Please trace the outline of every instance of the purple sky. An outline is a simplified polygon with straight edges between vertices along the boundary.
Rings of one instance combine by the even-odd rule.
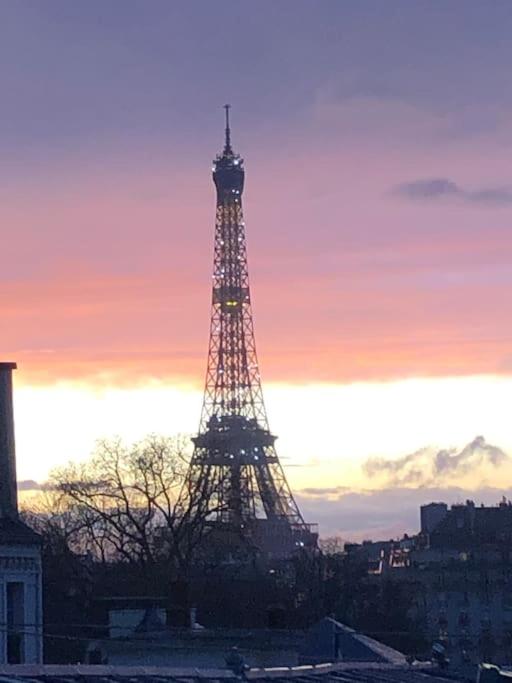
[[[322,103],[333,106],[366,99],[416,108],[424,115],[450,120],[453,128],[442,132],[451,139],[493,134],[501,117],[505,118],[512,96],[508,83],[512,47],[509,40],[512,12],[509,2],[496,0],[490,7],[470,0],[447,3],[435,0],[341,3],[337,0],[242,3],[233,0],[172,2],[163,1],[104,0],[73,4],[64,0],[40,1],[2,2],[0,16],[2,24],[1,71],[3,94],[1,129],[5,173],[40,171],[42,166],[102,160],[103,165],[120,165],[136,151],[150,160],[152,151],[160,150],[160,158],[168,162],[171,151],[176,161],[186,152],[196,164],[218,141],[217,107],[227,99],[234,105],[235,127],[245,130],[243,152],[253,158],[255,149],[277,157],[307,135],[311,149],[328,149],[339,133],[313,115]],[[371,138],[380,132],[378,126],[359,121],[359,130],[345,130],[345,137]]]
[[[1,7],[0,71],[2,87],[0,194],[5,257],[0,286],[11,302],[4,344],[6,352],[20,354],[29,375],[55,373],[36,353],[58,351],[55,361],[66,375],[88,375],[94,363],[112,363],[131,375],[141,374],[140,352],[154,359],[160,374],[196,377],[203,362],[208,298],[204,295],[211,265],[212,188],[208,163],[222,142],[221,103],[233,102],[234,145],[247,159],[246,207],[259,339],[266,349],[269,379],[337,381],[408,376],[509,372],[510,216],[512,212],[510,90],[512,8],[509,3],[435,2],[224,2],[5,2]],[[304,374],[304,360],[313,348],[316,366]],[[141,321],[134,335],[133,315]],[[176,330],[176,315],[186,324]]]
[[[257,339],[264,382],[297,384],[399,381],[405,378],[509,377],[512,371],[511,262],[512,177],[511,2],[461,0],[317,1],[95,0],[75,4],[65,0],[6,0],[0,4],[0,76],[2,107],[0,115],[1,355],[19,361],[18,385],[51,387],[64,380],[98,386],[142,387],[153,379],[201,388],[206,357],[212,255],[214,195],[209,163],[222,144],[222,104],[232,102],[233,146],[246,158],[247,182],[244,198]],[[487,434],[485,420],[462,431],[436,430],[442,416],[432,420],[432,440],[450,438],[461,447],[478,433],[501,440],[501,432]],[[382,452],[368,449],[365,456],[391,455],[391,436]],[[488,390],[489,417],[498,394]]]

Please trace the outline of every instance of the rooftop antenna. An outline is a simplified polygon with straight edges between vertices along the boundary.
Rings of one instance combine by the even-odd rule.
[[[225,141],[224,154],[232,154],[233,152],[231,145],[230,134],[229,109],[230,111],[231,105],[229,104],[224,105],[225,113],[225,120],[226,124],[225,131]]]

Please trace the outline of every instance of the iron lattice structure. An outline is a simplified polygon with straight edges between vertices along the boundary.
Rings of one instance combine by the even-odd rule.
[[[195,446],[188,474],[187,488],[189,495],[206,499],[210,510],[210,519],[238,529],[251,527],[252,520],[266,519],[279,527],[302,535],[309,530],[293,497],[275,450],[275,438],[269,430],[258,365],[253,326],[242,202],[244,183],[243,159],[232,150],[230,135],[229,108],[226,104],[225,147],[213,162],[213,178],[217,193],[211,325],[205,390],[199,432],[193,440]],[[195,507],[202,507],[199,499]]]

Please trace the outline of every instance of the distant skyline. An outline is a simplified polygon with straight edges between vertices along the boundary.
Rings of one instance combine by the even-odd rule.
[[[214,192],[209,163],[222,146],[224,102],[232,103],[233,147],[244,157],[247,175],[244,202],[257,345],[271,427],[293,488],[319,510],[334,494],[301,494],[308,488],[363,491],[415,485],[374,478],[364,463],[376,458],[396,460],[425,447],[461,449],[479,435],[506,452],[512,452],[509,411],[512,388],[511,250],[512,246],[512,92],[510,88],[512,6],[507,2],[375,1],[287,0],[283,2],[92,0],[85,4],[60,1],[8,0],[1,5],[0,81],[4,92],[0,124],[0,227],[3,259],[0,274],[0,357],[16,361],[16,416],[19,478],[43,480],[52,466],[89,453],[96,438],[115,433],[135,439],[150,431],[192,433],[198,425],[207,348],[214,220]],[[476,494],[501,485],[509,464],[478,457],[462,488]],[[456,482],[445,474],[426,486],[453,488]]]

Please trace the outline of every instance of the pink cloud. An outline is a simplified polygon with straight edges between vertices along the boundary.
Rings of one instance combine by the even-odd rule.
[[[302,148],[284,160],[277,155],[264,163],[257,153],[249,166],[245,201],[257,342],[265,381],[348,381],[424,375],[447,375],[510,372],[509,257],[512,241],[507,210],[443,206],[414,207],[392,197],[389,190],[399,182],[434,172],[434,166],[445,165],[447,174],[469,184],[466,155],[450,151],[434,159],[431,151],[403,150],[388,158],[352,148],[334,149],[315,152]],[[79,182],[51,179],[5,194],[2,212],[6,265],[0,278],[2,352],[20,361],[22,381],[52,381],[58,378],[110,376],[119,381],[139,381],[149,377],[164,377],[202,384],[206,356],[214,201],[207,168],[150,166],[146,163],[129,172],[84,173]],[[498,153],[495,169],[506,170]]]

